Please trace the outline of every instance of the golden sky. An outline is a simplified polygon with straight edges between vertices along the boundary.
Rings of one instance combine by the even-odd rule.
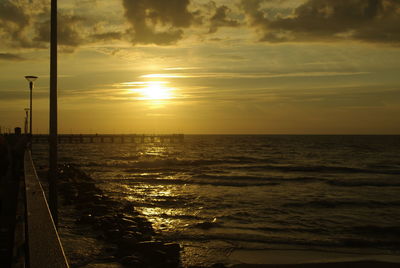
[[[400,0],[144,0],[59,0],[59,133],[160,133],[237,134],[241,133],[264,134],[400,134]],[[11,128],[23,125],[24,109],[29,106],[29,90],[25,75],[40,76],[35,84],[33,108],[34,132],[46,133],[48,129],[49,65],[49,0],[0,0],[0,126]]]

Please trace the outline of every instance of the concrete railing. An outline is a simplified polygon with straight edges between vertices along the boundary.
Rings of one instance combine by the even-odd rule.
[[[28,267],[33,268],[68,268],[69,266],[65,255],[55,226],[46,199],[45,194],[37,176],[35,168],[32,161],[30,151],[26,151],[24,159],[25,179],[26,203],[26,224],[27,254]]]

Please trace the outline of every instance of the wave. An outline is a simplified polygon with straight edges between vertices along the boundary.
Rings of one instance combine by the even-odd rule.
[[[151,177],[145,178],[137,177],[139,178],[121,179],[117,179],[113,180],[116,182],[133,183],[138,184],[173,185],[183,185],[187,184],[198,185],[226,186],[235,187],[258,186],[275,186],[281,184],[277,182],[267,182],[269,181],[261,182],[257,182],[259,183],[248,181],[237,181],[233,180],[229,181],[217,180],[212,180],[192,179],[176,178],[172,179],[168,178],[157,178]]]
[[[333,186],[354,187],[364,187],[362,186],[368,187],[366,186],[375,187],[400,187],[400,181],[386,180],[381,179],[379,180],[373,179],[375,180],[363,180],[353,179],[349,179],[347,180],[326,180],[325,182]]]
[[[167,219],[176,219],[193,220],[205,220],[205,218],[199,216],[191,215],[169,215],[164,213],[157,216]]]
[[[283,165],[254,165],[252,166],[237,166],[231,167],[232,169],[261,171],[265,170],[266,171],[271,170],[285,172],[296,172],[319,173],[335,173],[354,174],[358,173],[375,174],[391,174],[393,175],[400,174],[400,170],[392,168],[393,169],[382,169],[364,168],[360,168],[340,166],[327,166],[323,165],[307,166]]]
[[[356,248],[370,248],[397,249],[400,245],[400,241],[395,238],[391,239],[377,238],[373,238],[347,237],[339,235],[334,238],[329,238],[325,236],[314,236],[310,239],[293,236],[287,234],[283,235],[273,235],[249,234],[241,233],[243,234],[224,232],[219,226],[215,226],[222,232],[217,233],[217,231],[212,232],[203,232],[202,234],[186,233],[172,233],[168,235],[175,240],[206,241],[218,240],[221,241],[228,241],[237,244],[241,242],[259,243],[269,245],[273,244],[278,245],[294,245],[312,247],[318,247],[335,248],[339,247]]]
[[[180,159],[176,158],[158,159],[142,159],[136,156],[125,156],[119,157],[117,156],[105,161],[104,160],[97,162],[92,161],[81,164],[81,166],[88,167],[113,168],[119,169],[127,173],[149,171],[170,171],[183,172],[198,171],[203,172],[210,169],[217,170],[221,172],[228,170],[240,170],[244,172],[248,171],[263,172],[270,172],[295,173],[302,173],[317,174],[321,176],[328,174],[373,174],[396,175],[400,175],[400,169],[396,166],[390,165],[386,166],[378,165],[368,165],[362,168],[358,167],[327,165],[282,165],[277,164],[271,159],[251,157],[229,156],[219,159]],[[338,186],[341,186],[339,182]]]
[[[159,173],[149,173],[133,175],[121,178],[113,178],[112,182],[135,183],[158,184],[169,184],[173,185],[188,184],[223,186],[234,186],[238,187],[249,186],[275,186],[284,183],[311,183],[325,181],[324,179],[309,177],[296,177],[292,178],[276,177],[253,176],[239,175],[214,175],[204,174],[180,176],[174,177],[175,174],[166,172]]]
[[[218,181],[222,180],[231,181],[237,181],[260,182],[264,182],[268,185],[274,183],[279,184],[287,182],[302,183],[307,183],[322,182],[326,181],[325,179],[313,177],[294,177],[288,178],[282,177],[260,176],[238,175],[218,175],[212,174],[214,175],[204,174],[199,174],[192,176],[193,178],[202,179],[214,180]]]
[[[287,234],[300,233],[307,233],[315,235],[316,234],[331,234],[332,232],[331,230],[322,228],[311,228],[291,227],[261,227],[257,228],[239,227],[233,227],[236,229],[250,230],[257,231],[264,231],[270,233],[283,233],[287,235]]]
[[[137,167],[142,168],[153,168],[177,166],[195,167],[213,165],[240,164],[246,164],[253,163],[261,160],[254,158],[242,157],[238,157],[223,159],[197,159],[187,160],[174,158],[160,159],[151,159],[141,160],[140,158],[133,156],[129,157],[114,157],[106,161],[96,162],[88,162],[83,165],[88,166],[107,166],[120,168],[122,167],[129,168],[129,167],[133,168]],[[124,160],[122,162],[117,160]]]
[[[282,206],[292,208],[333,208],[352,207],[375,208],[400,207],[400,201],[385,202],[377,201],[365,201],[345,200],[316,200],[308,202],[287,203]]]
[[[114,156],[110,157],[110,159],[111,161],[116,160],[128,161],[133,160],[138,160],[140,157],[137,155],[132,155],[130,156]]]
[[[234,186],[238,187],[253,186],[274,186],[286,183],[322,183],[338,187],[400,187],[400,180],[392,178],[357,179],[353,178],[345,179],[336,179],[313,177],[283,177],[240,175],[199,174],[189,175],[194,172],[181,172],[185,175],[179,174],[179,171],[167,169],[147,171],[144,173],[140,173],[144,170],[130,169],[129,175],[110,178],[113,182],[132,183],[165,184],[177,185],[186,184],[211,185],[220,186]]]
[[[361,226],[356,226],[352,227],[349,231],[353,233],[364,235],[375,236],[387,236],[393,238],[399,239],[400,241],[400,227],[396,225],[397,226],[384,226],[368,225],[365,225]]]

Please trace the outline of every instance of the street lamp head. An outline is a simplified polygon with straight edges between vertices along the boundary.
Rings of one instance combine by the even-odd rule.
[[[25,76],[25,77],[29,82],[33,82],[39,77],[35,76]]]

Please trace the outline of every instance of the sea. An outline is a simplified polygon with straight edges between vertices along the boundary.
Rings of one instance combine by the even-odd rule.
[[[389,135],[185,135],[183,143],[159,143],[135,144],[131,143],[59,144],[59,163],[73,163],[93,178],[100,189],[113,199],[128,201],[145,217],[152,223],[154,229],[167,240],[180,243],[182,247],[182,261],[184,265],[210,265],[214,263],[269,262],[252,256],[259,256],[266,252],[304,252],[305,257],[314,252],[327,252],[353,256],[377,256],[400,257],[400,136]],[[33,145],[33,156],[37,166],[43,165],[46,158],[47,149],[42,145]],[[73,236],[85,236],[84,232]],[[309,260],[303,256],[302,261]]]

